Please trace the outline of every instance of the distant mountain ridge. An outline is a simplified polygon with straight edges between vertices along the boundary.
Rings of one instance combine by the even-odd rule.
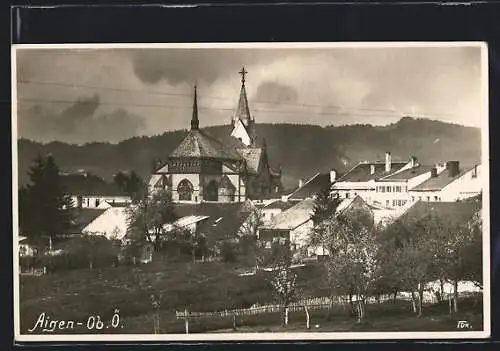
[[[281,167],[283,172],[283,184],[288,188],[295,186],[300,178],[307,178],[318,172],[324,172],[333,168],[340,172],[363,160],[382,160],[386,151],[390,151],[394,160],[406,160],[411,156],[416,156],[422,164],[431,164],[448,160],[458,160],[461,164],[468,165],[479,163],[481,159],[481,132],[479,128],[469,127],[437,121],[405,117],[395,123],[384,126],[361,125],[331,126],[323,127],[315,125],[283,124],[257,124],[257,134],[261,140],[265,139],[272,167]],[[82,169],[109,180],[120,170],[133,170],[146,180],[150,176],[153,159],[164,159],[171,153],[187,133],[184,129],[148,137],[136,137],[125,140],[117,144],[101,143],[91,143],[79,146],[59,142],[41,143],[23,139],[18,139],[18,154],[19,186],[28,182],[27,170],[37,154],[51,153],[62,170],[66,172],[73,172]],[[230,125],[203,128],[214,137],[226,136],[230,131]]]

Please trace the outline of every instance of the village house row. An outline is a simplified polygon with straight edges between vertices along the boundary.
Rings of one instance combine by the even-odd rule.
[[[480,201],[467,201],[476,198],[481,194],[481,164],[463,166],[456,160],[447,160],[442,163],[430,165],[421,164],[414,155],[407,160],[393,160],[390,152],[386,153],[384,160],[363,161],[341,174],[334,170],[327,173],[318,173],[306,181],[300,181],[296,189],[288,192],[283,191],[281,181],[281,170],[271,169],[265,142],[256,135],[255,120],[250,113],[245,86],[246,71],[244,67],[240,72],[242,78],[239,99],[226,137],[218,140],[199,128],[197,90],[195,86],[190,130],[174,151],[164,160],[158,163],[148,182],[149,193],[167,189],[172,195],[173,206],[179,220],[167,227],[183,228],[204,233],[209,244],[214,245],[222,240],[240,235],[257,208],[262,214],[262,222],[258,229],[259,238],[269,249],[273,242],[289,240],[294,250],[303,249],[307,242],[307,237],[313,225],[311,218],[316,194],[325,187],[330,187],[332,194],[342,200],[336,211],[341,212],[354,208],[367,210],[377,223],[407,215],[422,206],[432,206],[435,211],[449,214],[464,213],[468,216],[480,212]],[[93,175],[81,174],[72,174],[63,176],[67,188],[78,210],[71,234],[101,235],[127,242],[127,209],[131,204],[131,199],[114,186]],[[308,255],[326,254],[320,248],[309,248]]]

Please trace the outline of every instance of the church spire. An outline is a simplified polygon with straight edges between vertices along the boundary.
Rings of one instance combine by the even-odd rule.
[[[198,130],[199,128],[198,110],[197,99],[197,86],[195,83],[194,90],[194,97],[192,113],[191,126],[191,130]]]
[[[241,86],[240,95],[236,111],[234,117],[234,121],[240,119],[247,128],[250,123],[251,117],[249,109],[248,102],[245,85],[246,80],[246,76],[248,72],[243,65],[243,68],[238,72],[241,76]]]

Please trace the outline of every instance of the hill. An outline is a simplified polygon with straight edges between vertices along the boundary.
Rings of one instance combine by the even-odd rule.
[[[320,171],[327,171],[333,167],[341,172],[360,161],[377,159],[382,160],[386,151],[390,151],[394,159],[406,159],[413,154],[423,163],[435,163],[453,159],[458,160],[463,164],[471,164],[481,161],[481,129],[423,119],[405,117],[396,123],[385,126],[359,125],[333,126],[324,127],[312,125],[276,124],[257,124],[257,134],[261,139],[265,138],[271,162],[273,167],[281,166],[283,171],[283,182],[286,188],[295,186],[300,178],[306,178]],[[80,146],[57,142],[43,144],[24,139],[18,140],[19,184],[24,184],[28,181],[27,172],[30,163],[38,153],[44,154],[51,153],[63,171],[72,172],[82,169],[110,180],[114,174],[121,170],[134,170],[146,180],[151,171],[152,160],[165,158],[181,141],[186,131],[180,130],[149,137],[135,137],[116,144],[104,143],[91,143]],[[229,126],[213,126],[205,129],[215,137],[230,134]]]

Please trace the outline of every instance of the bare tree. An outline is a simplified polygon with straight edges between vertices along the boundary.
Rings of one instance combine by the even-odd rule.
[[[365,302],[377,279],[378,270],[377,253],[378,249],[376,229],[368,215],[362,211],[352,211],[348,214],[342,214],[324,221],[322,227],[327,232],[323,234],[325,246],[330,250],[326,265],[332,285],[332,290],[343,295],[356,295],[356,307],[358,322],[362,322],[365,317]]]
[[[296,295],[297,276],[291,267],[291,262],[290,255],[283,253],[276,261],[271,282],[272,286],[280,304],[283,306],[282,321],[283,326],[288,325],[288,307]]]

